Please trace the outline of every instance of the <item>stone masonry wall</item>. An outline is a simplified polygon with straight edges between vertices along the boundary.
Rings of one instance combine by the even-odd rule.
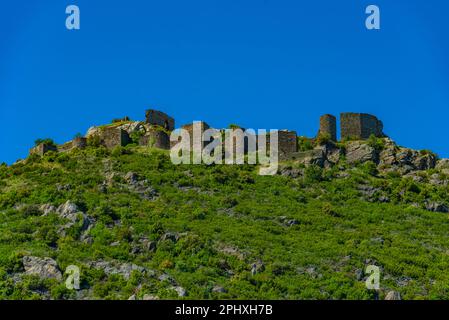
[[[170,131],[174,130],[175,126],[175,120],[171,117],[164,113],[160,111],[150,109],[146,111],[146,123],[150,124],[151,125],[157,125],[162,127]]]
[[[101,142],[105,147],[109,149],[113,148],[117,146],[125,146],[131,142],[131,140],[128,134],[125,130],[121,129],[113,128],[106,128],[101,131],[100,136]]]
[[[372,115],[360,113],[343,113],[340,115],[341,139],[351,138],[352,139],[368,139],[371,134],[379,137],[383,136],[383,126],[382,122]]]
[[[153,129],[149,129],[139,140],[139,145],[144,146],[148,146],[161,149],[169,150],[170,148],[170,139],[169,135],[165,132],[161,130]]]
[[[337,141],[337,140],[336,117],[332,115],[328,114],[326,114],[320,117],[320,125],[319,134],[322,134],[329,135],[332,141]]]

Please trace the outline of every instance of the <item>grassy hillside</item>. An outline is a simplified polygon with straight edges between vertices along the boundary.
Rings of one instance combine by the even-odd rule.
[[[11,166],[0,165],[0,299],[127,299],[131,297],[214,299],[374,299],[375,293],[366,289],[364,270],[368,264],[381,266],[380,299],[390,290],[399,291],[403,299],[449,299],[449,220],[447,214],[423,210],[421,204],[430,199],[447,203],[449,187],[431,185],[426,181],[433,172],[423,172],[423,182],[415,182],[395,174],[381,176],[371,163],[350,167],[343,164],[327,170],[312,166],[305,169],[292,164],[283,171],[299,169],[302,174],[295,178],[284,175],[258,176],[255,166],[234,166],[172,165],[167,152],[141,147],[130,146],[109,151],[101,147],[58,154],[50,152],[42,158],[35,156]],[[46,257],[54,259],[62,273],[69,264],[81,267],[81,290],[75,291],[66,289],[63,279],[43,278],[24,271],[23,256]],[[78,211],[72,221],[59,213],[68,200]],[[122,271],[133,265],[130,272]]]

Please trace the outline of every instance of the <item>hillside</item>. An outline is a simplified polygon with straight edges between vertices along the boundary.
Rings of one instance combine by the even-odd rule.
[[[338,158],[335,164],[328,165],[317,157],[284,162],[277,176],[258,176],[256,166],[244,165],[172,165],[168,151],[132,144],[110,150],[102,146],[90,146],[61,153],[50,151],[41,156],[34,155],[11,166],[0,165],[0,299],[230,299],[375,299],[376,293],[365,288],[366,265],[374,264],[381,268],[380,299],[391,291],[399,292],[403,299],[449,299],[449,275],[448,162],[441,160],[435,168],[413,169],[404,166],[381,168],[362,152],[368,144],[358,142],[359,160],[350,162],[347,154]],[[70,264],[81,268],[81,287],[79,291],[66,289],[63,272]],[[388,139],[377,139],[372,147],[380,152],[394,142]],[[312,151],[330,147],[330,143],[321,141]],[[352,141],[331,147],[347,151]],[[420,156],[428,159],[428,153],[421,151]]]

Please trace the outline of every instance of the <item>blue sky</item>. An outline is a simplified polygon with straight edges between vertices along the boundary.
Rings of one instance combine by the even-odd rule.
[[[2,132],[0,136],[0,160],[9,163],[26,156],[35,139],[49,137],[60,143],[70,140],[78,132],[85,133],[90,126],[109,123],[111,119],[127,115],[136,120],[144,119],[144,110],[153,106],[175,117],[178,126],[196,120],[203,120],[215,127],[224,127],[231,123],[253,128],[293,129],[302,135],[313,136],[317,133],[319,116],[325,113],[339,114],[344,111],[373,113],[383,120],[386,133],[401,145],[421,149],[431,149],[444,157],[449,157],[448,127],[449,111],[449,2],[444,0],[344,1],[326,0],[306,1],[290,0],[216,0],[168,1],[138,0],[119,1],[91,0],[3,1],[0,11],[0,112]],[[381,31],[368,31],[365,27],[365,8],[370,4],[379,5],[381,12]],[[81,11],[81,31],[70,31],[65,28],[65,7],[71,4],[78,5]]]

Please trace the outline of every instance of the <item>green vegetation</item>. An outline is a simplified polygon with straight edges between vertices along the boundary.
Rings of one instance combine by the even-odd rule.
[[[49,138],[42,139],[40,138],[35,140],[35,146],[37,146],[41,144],[46,144],[52,146],[56,146],[56,144],[53,139]]]
[[[0,299],[40,299],[47,296],[56,299],[77,298],[80,292],[93,299],[126,299],[134,294],[140,299],[147,293],[165,299],[178,299],[171,280],[159,280],[160,275],[167,274],[186,290],[186,299],[374,299],[374,292],[366,289],[363,279],[356,276],[370,264],[381,265],[381,299],[389,289],[399,291],[404,299],[449,299],[449,220],[447,214],[426,211],[415,206],[429,200],[448,203],[449,188],[403,178],[392,173],[385,177],[380,177],[372,162],[348,169],[345,177],[339,177],[341,165],[330,169],[297,167],[305,173],[297,178],[282,176],[258,176],[255,166],[186,165],[172,166],[167,152],[143,147],[121,147],[109,151],[90,142],[88,149],[71,151],[65,154],[49,153],[42,157],[33,157],[11,166],[0,165]],[[81,267],[81,292],[65,289],[64,282],[25,274],[22,259],[24,255],[53,258],[63,272],[69,264]],[[54,212],[43,214],[40,206],[48,203],[58,207],[68,201],[75,203],[79,209],[94,221],[86,231],[79,222],[61,231],[69,221]],[[91,262],[112,261],[119,263],[131,263],[153,271],[144,273],[133,271],[129,278],[91,267]],[[251,266],[259,260],[265,266],[252,275]],[[137,182],[129,182],[128,172],[135,172]],[[155,244],[150,250],[142,245],[145,240]],[[176,240],[166,237],[167,233],[177,234]],[[301,144],[303,150],[308,148],[305,139]],[[221,285],[223,293],[212,289]]]

